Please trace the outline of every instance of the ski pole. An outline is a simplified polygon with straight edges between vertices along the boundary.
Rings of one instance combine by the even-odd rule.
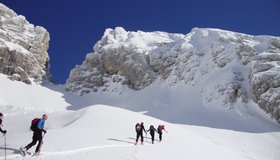
[[[41,145],[40,143],[39,151],[41,151],[41,148],[43,144],[43,140],[45,135],[45,132],[42,136]]]
[[[6,149],[7,151],[6,147],[7,149],[6,144],[6,134],[4,134],[4,140],[5,152],[5,160],[6,160]]]
[[[172,139],[171,141],[170,136],[167,131],[167,135],[169,143],[171,143]]]

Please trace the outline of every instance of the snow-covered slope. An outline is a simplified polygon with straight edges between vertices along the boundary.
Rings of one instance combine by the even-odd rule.
[[[210,159],[222,160],[226,159],[231,160],[246,160],[250,159],[259,160],[278,160],[280,156],[279,150],[280,128],[277,124],[272,122],[266,115],[261,112],[247,117],[230,116],[228,110],[224,112],[225,116],[216,117],[216,122],[220,121],[220,128],[211,126],[211,121],[207,124],[202,125],[174,124],[144,115],[143,112],[134,112],[107,105],[87,105],[92,102],[84,96],[77,96],[67,92],[63,92],[63,86],[55,86],[51,84],[44,86],[34,84],[30,85],[9,80],[6,75],[0,75],[0,111],[4,113],[3,128],[8,130],[7,139],[7,159],[11,160],[28,159],[55,160],[72,160],[81,159],[86,160],[97,159],[101,160],[134,159],[140,160],[145,159],[158,159],[165,160],[176,159],[180,160],[191,159],[201,160]],[[30,121],[35,117],[40,117],[43,113],[47,113],[50,117],[46,122],[45,126],[48,131],[44,138],[42,153],[39,157],[31,157],[21,158],[18,148],[25,145],[31,141],[32,134],[29,130]],[[151,124],[156,126],[160,124],[164,124],[169,133],[163,133],[163,142],[157,142],[151,145],[149,135],[145,140],[144,145],[134,146],[135,137],[134,128],[135,123],[142,121],[145,123],[146,129]],[[142,105],[142,109],[154,102],[146,101],[148,97],[158,98],[163,95],[153,95],[152,89],[137,95],[137,99],[129,99],[130,103],[135,103],[136,106]],[[189,110],[194,115],[191,117],[187,117],[188,120],[199,121],[203,119],[196,110],[196,106]],[[113,97],[109,99],[106,95],[100,96],[98,100],[107,99],[107,103],[115,104]],[[0,146],[0,159],[4,159],[3,137]],[[162,97],[163,108],[171,107],[166,98]],[[219,111],[203,108],[209,111],[209,116],[204,118],[212,118],[211,113],[216,112],[215,115],[219,115]],[[173,96],[180,97],[180,91],[178,87]],[[162,86],[162,91],[167,91],[168,87]],[[236,131],[233,126],[242,126]],[[194,102],[193,105],[200,105]],[[203,116],[207,116],[206,111]],[[156,114],[160,115],[161,111]],[[35,150],[34,146],[31,151]]]
[[[189,33],[185,35],[181,34],[174,34],[162,32],[141,32],[143,31],[132,32],[126,31],[120,27],[113,29],[107,29],[100,41],[95,44],[93,53],[89,53],[82,65],[79,65],[71,71],[69,79],[67,81],[67,90],[82,94],[92,92],[115,92],[118,94],[124,94],[124,88],[128,87],[137,90],[141,90],[152,87],[159,90],[161,84],[168,85],[172,91],[172,88],[183,87],[188,94],[194,90],[198,94],[189,98],[201,97],[200,101],[206,106],[215,106],[218,108],[233,108],[237,102],[241,101],[244,105],[253,100],[260,107],[278,121],[280,121],[280,96],[279,92],[280,82],[279,78],[280,44],[280,38],[269,36],[254,36],[238,33],[216,29],[204,28],[195,28]]]
[[[49,57],[47,52],[49,45],[49,41],[50,39],[48,31],[42,27],[31,24],[26,20],[24,16],[18,15],[13,11],[4,5],[0,3],[0,72],[10,76],[11,79],[25,82],[26,83],[31,83],[32,79],[41,82],[44,80],[50,80],[51,76],[49,72]]]

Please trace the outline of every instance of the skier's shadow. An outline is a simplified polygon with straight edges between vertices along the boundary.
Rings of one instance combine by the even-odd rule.
[[[21,153],[19,149],[12,148],[8,147],[6,147],[7,152],[8,151],[12,151],[12,153],[16,154],[20,154]],[[0,150],[5,150],[5,147],[2,147],[1,145]]]
[[[147,139],[152,139],[148,137],[145,137],[144,135],[144,142],[149,143],[151,142],[149,141],[145,140]],[[131,139],[135,141],[136,139],[137,138],[129,137],[129,139]]]
[[[144,136],[144,139],[152,139],[150,137]],[[129,138],[129,139],[136,140],[136,138],[130,137]]]
[[[112,138],[108,138],[107,140],[115,141],[120,142],[129,143],[130,144],[134,144],[134,143],[129,141],[123,140]]]

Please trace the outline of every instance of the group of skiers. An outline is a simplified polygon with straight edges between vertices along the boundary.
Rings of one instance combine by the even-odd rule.
[[[31,123],[31,127],[30,128],[33,132],[32,142],[25,146],[20,148],[21,153],[24,157],[27,153],[32,154],[27,151],[38,142],[34,155],[38,155],[40,152],[41,147],[43,142],[43,137],[46,133],[47,132],[44,128],[45,121],[49,118],[48,117],[45,113],[44,115],[43,113],[42,118],[34,118]],[[136,140],[135,144],[136,146],[140,137],[141,139],[141,143],[142,145],[144,140],[143,133],[144,132],[147,134],[148,131],[150,133],[151,137],[152,144],[154,144],[155,137],[155,133],[158,133],[159,135],[159,141],[163,141],[162,140],[163,129],[166,133],[167,132],[164,125],[159,125],[157,129],[152,125],[151,124],[149,130],[146,130],[142,121],[141,123],[137,123],[135,126],[136,134]],[[0,132],[1,132],[5,135],[7,132],[7,130],[3,130],[2,127],[3,115],[4,114],[0,113]]]
[[[44,128],[45,121],[49,118],[48,117],[45,113],[44,115],[43,113],[42,118],[36,118],[32,120],[30,128],[33,132],[32,142],[25,146],[20,148],[21,153],[24,157],[28,152],[28,150],[38,142],[34,155],[39,155],[41,147],[43,142],[43,138],[44,134],[46,134],[47,131]],[[1,131],[4,135],[8,132],[7,131],[2,129],[3,114],[1,112],[0,115],[0,133]]]
[[[162,139],[163,129],[166,133],[167,131],[166,129],[165,131],[165,126],[163,125],[159,125],[157,129],[152,125],[151,124],[149,130],[146,130],[144,126],[144,124],[142,121],[141,123],[137,123],[135,126],[136,136],[136,140],[135,145],[139,144],[138,143],[139,138],[141,138],[141,144],[143,145],[144,140],[143,133],[144,131],[147,135],[147,132],[149,132],[151,136],[151,140],[152,144],[154,144],[155,136],[155,132],[159,134],[159,140],[161,143]]]

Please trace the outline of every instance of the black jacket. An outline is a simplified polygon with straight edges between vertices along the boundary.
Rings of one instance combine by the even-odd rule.
[[[151,135],[154,135],[155,131],[156,132],[158,131],[152,126],[150,126],[149,130],[146,132],[150,132]]]
[[[2,127],[2,119],[0,119],[0,132],[5,133],[5,129],[4,131],[1,127]]]
[[[142,135],[143,131],[146,133],[147,133],[144,127],[144,125],[138,124],[136,124],[135,129],[137,133],[141,133]],[[139,131],[138,128],[137,130],[138,126],[140,126],[140,127]]]

